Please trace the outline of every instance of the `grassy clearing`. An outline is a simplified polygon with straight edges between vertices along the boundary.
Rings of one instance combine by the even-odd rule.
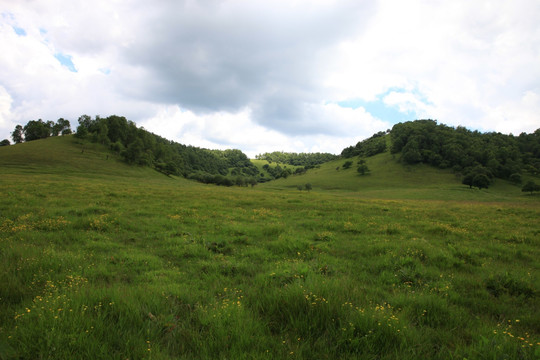
[[[540,357],[540,276],[539,272],[540,244],[540,208],[537,197],[486,192],[478,201],[384,198],[366,198],[363,193],[321,191],[303,192],[282,186],[280,192],[270,187],[225,188],[168,178],[155,172],[129,168],[138,175],[129,177],[129,171],[104,174],[112,161],[97,157],[95,171],[67,176],[52,166],[43,172],[2,165],[0,217],[0,299],[0,358],[81,358],[96,359],[239,358],[397,359],[440,358],[532,359]]]

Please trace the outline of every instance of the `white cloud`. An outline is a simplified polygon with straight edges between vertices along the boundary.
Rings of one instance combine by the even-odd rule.
[[[10,113],[11,109],[11,105],[13,101],[10,95],[6,90],[4,87],[0,86],[0,128],[3,128],[9,125],[6,120]]]

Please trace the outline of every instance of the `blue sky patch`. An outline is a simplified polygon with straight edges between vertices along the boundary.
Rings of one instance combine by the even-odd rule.
[[[390,88],[384,93],[378,95],[374,101],[367,101],[360,99],[351,99],[339,102],[337,104],[342,107],[355,109],[361,107],[373,116],[379,119],[395,124],[400,122],[411,121],[415,120],[419,118],[418,114],[414,111],[400,111],[398,107],[399,106],[386,104],[383,99],[391,93],[407,93],[407,90],[400,88]],[[413,89],[412,93],[418,97],[425,103],[429,103],[429,101],[417,91]]]
[[[72,56],[60,53],[56,53],[54,56],[61,64],[67,68],[72,72],[77,72],[77,70],[74,65],[72,61]]]
[[[384,103],[380,98],[374,101],[366,101],[359,99],[349,100],[341,102],[338,102],[338,106],[355,109],[361,107],[362,107],[369,113],[374,117],[394,124],[396,123],[414,120],[418,117],[415,112],[400,112],[397,106],[390,106]]]
[[[12,26],[13,29],[17,35],[21,36],[25,36],[27,35],[26,31],[22,28],[16,26]]]

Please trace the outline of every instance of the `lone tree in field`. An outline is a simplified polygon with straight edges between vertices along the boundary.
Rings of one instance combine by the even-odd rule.
[[[487,189],[489,187],[490,181],[488,177],[486,175],[482,174],[475,175],[472,181],[472,185],[478,187],[478,189],[486,188]]]
[[[490,171],[486,168],[482,166],[477,166],[469,170],[465,175],[461,183],[467,185],[471,188],[474,187],[478,187],[479,189],[483,188],[487,188],[491,183],[493,176]]]
[[[536,191],[540,191],[540,185],[539,185],[532,181],[528,181],[524,186],[523,185],[522,192],[529,192],[532,194]]]
[[[353,162],[351,161],[347,161],[342,165],[343,169],[348,169],[352,166]]]
[[[304,187],[305,187],[305,189],[309,192],[311,189],[312,191],[312,185],[310,183],[306,183]]]
[[[370,171],[367,165],[365,160],[364,159],[360,159],[359,161],[358,159],[358,166],[357,170],[360,175],[366,175]]]
[[[11,145],[10,141],[7,139],[5,139],[0,142],[0,146],[7,146]]]

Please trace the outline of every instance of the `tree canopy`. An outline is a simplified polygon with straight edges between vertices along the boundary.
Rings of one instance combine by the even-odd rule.
[[[501,134],[496,132],[482,133],[461,127],[455,128],[440,124],[433,120],[418,120],[394,125],[390,133],[392,144],[391,153],[396,154],[401,153],[400,160],[406,164],[423,163],[442,168],[452,168],[457,171],[468,172],[473,168],[480,166],[486,168],[494,177],[509,179],[512,175],[527,171],[535,175],[540,174],[540,129],[530,134],[523,133],[518,136]]]

